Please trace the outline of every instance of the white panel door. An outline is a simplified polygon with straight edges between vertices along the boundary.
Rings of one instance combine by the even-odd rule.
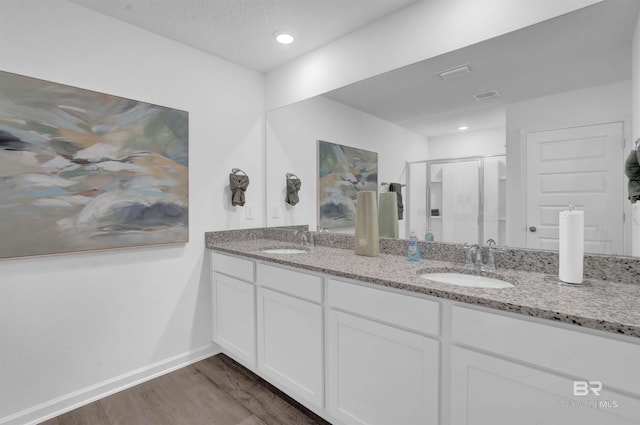
[[[212,277],[213,337],[213,341],[219,344],[228,355],[251,368],[255,367],[256,352],[255,345],[255,285],[214,272]]]
[[[597,376],[586,378],[573,378],[560,373],[556,374],[550,371],[508,361],[455,346],[452,349],[451,378],[451,423],[458,425],[594,425],[613,424],[617,425],[640,424],[640,400],[609,390],[605,385],[597,394],[587,389],[587,395],[582,395],[585,391],[583,387],[599,390],[599,385],[594,381],[590,387],[579,384],[574,396],[574,380],[595,380]]]
[[[331,415],[350,425],[422,425],[437,424],[439,417],[439,342],[433,339],[337,311],[331,310],[329,314],[328,353],[328,406]]]
[[[527,248],[558,250],[558,218],[560,210],[566,210],[571,202],[579,210],[585,211],[585,253],[623,254],[623,204],[625,200],[624,192],[623,155],[623,123],[619,122],[528,133],[526,137],[527,145]]]
[[[260,287],[258,291],[257,313],[258,369],[273,383],[279,386],[294,398],[306,400],[321,409],[324,405],[324,387],[322,306],[314,303]]]

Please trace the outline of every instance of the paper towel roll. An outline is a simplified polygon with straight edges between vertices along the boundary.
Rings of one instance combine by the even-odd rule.
[[[377,199],[377,193],[374,191],[360,191],[357,195],[356,216],[355,239],[355,254],[366,256],[378,256],[380,251],[379,244],[379,239]]]
[[[397,192],[386,192],[380,194],[379,203],[378,219],[379,227],[379,236],[387,238],[399,238],[398,208],[397,205]]]
[[[559,279],[564,282],[569,283],[579,284],[583,282],[584,233],[584,212],[572,210],[570,211],[561,211],[559,214]]]
[[[632,221],[632,256],[640,257],[640,201],[636,201],[632,206]]]

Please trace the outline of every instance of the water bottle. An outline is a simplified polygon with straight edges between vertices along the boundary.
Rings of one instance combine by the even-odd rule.
[[[407,253],[407,260],[412,261],[420,261],[420,248],[418,244],[418,239],[415,232],[411,232],[409,242]]]

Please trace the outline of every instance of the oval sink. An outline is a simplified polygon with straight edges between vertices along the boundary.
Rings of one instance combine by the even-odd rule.
[[[515,286],[508,282],[501,280],[483,276],[451,272],[442,272],[440,273],[426,273],[418,275],[422,278],[442,283],[468,287],[491,288],[510,288]]]
[[[267,249],[261,251],[264,253],[273,254],[295,254],[306,253],[307,251],[299,249],[289,248],[275,248],[271,249]]]

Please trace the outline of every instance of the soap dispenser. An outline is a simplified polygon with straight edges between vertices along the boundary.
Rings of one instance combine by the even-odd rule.
[[[410,235],[409,243],[407,251],[407,260],[412,261],[420,261],[420,248],[418,244],[418,239],[415,232],[411,232]]]
[[[426,233],[425,234],[425,241],[428,242],[433,242],[434,240],[434,236],[431,230],[432,229],[427,229]]]

